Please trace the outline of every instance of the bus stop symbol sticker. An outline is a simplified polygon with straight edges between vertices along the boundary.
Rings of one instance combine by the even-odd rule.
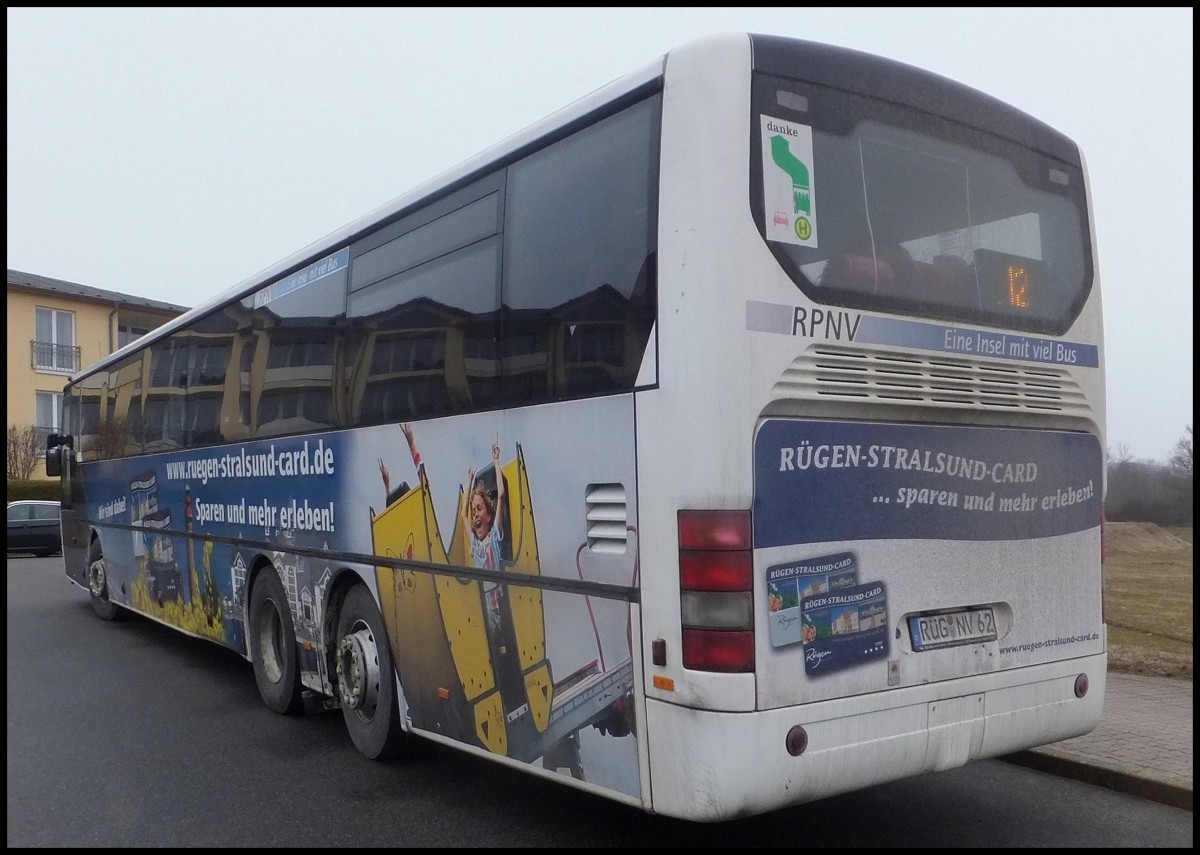
[[[767,214],[766,237],[771,240],[812,247],[817,247],[814,185],[813,176],[812,129],[807,126],[768,116],[760,116],[762,145],[764,210]]]

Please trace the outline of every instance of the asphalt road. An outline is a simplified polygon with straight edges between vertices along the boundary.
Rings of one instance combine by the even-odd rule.
[[[85,593],[67,582],[60,558],[8,558],[8,716],[7,839],[9,847],[393,846],[406,847],[883,847],[910,846],[946,847],[1188,847],[1192,846],[1192,813],[998,761],[894,783],[751,819],[705,826],[662,818],[444,748],[409,766],[366,762],[353,748],[337,712],[286,719],[267,711],[259,700],[250,664],[228,651],[141,618],[106,624],[93,615]]]

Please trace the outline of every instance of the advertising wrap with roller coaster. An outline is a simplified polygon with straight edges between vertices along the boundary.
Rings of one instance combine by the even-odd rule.
[[[141,613],[246,653],[245,587],[251,548],[239,542],[267,543],[290,604],[300,649],[302,684],[328,693],[332,683],[322,648],[327,591],[342,562],[311,553],[320,550],[396,559],[374,567],[373,582],[403,689],[405,712],[412,727],[567,775],[636,799],[640,797],[632,688],[629,603],[622,599],[520,584],[520,580],[554,577],[632,587],[637,582],[632,401],[624,398],[564,404],[562,421],[509,412],[261,440],[186,452],[88,464],[88,512],[100,527],[111,599]],[[588,498],[606,494],[606,512],[624,519],[624,536],[589,546]],[[465,568],[463,576],[435,568]]]

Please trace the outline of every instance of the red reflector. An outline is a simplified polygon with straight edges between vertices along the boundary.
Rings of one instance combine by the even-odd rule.
[[[750,631],[731,631],[684,629],[682,636],[682,659],[685,669],[731,673],[754,671],[754,633]]]
[[[680,549],[693,549],[746,550],[751,549],[750,512],[746,510],[679,510],[678,515],[679,543]]]
[[[747,551],[681,551],[679,558],[682,589],[686,591],[747,591],[752,589],[752,570],[751,553]]]

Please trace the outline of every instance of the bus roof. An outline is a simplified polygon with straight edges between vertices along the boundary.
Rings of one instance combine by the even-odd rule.
[[[464,186],[485,171],[520,158],[528,150],[570,132],[601,109],[615,111],[646,94],[663,76],[668,53],[580,98],[531,125],[244,280],[71,376],[69,384],[110,366],[131,353],[155,343],[217,309],[244,298],[267,285],[354,241],[367,231],[405,215],[411,209]],[[919,94],[935,81],[936,98],[953,96],[960,115],[969,115],[980,128],[1037,148],[1052,156],[1078,164],[1081,157],[1072,141],[1046,124],[985,93],[936,74],[902,62],[843,47],[787,37],[742,33],[725,33],[697,39],[691,45],[717,42],[750,41],[755,69],[769,73],[798,73],[810,81],[879,96],[925,110],[935,106]],[[836,80],[829,78],[830,58],[836,55],[840,72]],[[847,77],[847,60],[859,60]],[[1023,118],[1014,128],[1014,116]]]
[[[895,103],[917,110],[940,115],[960,117],[974,127],[1037,150],[1074,167],[1082,165],[1078,148],[1071,139],[1040,120],[989,94],[954,80],[907,63],[844,47],[783,37],[751,35],[754,70],[836,88]]]

